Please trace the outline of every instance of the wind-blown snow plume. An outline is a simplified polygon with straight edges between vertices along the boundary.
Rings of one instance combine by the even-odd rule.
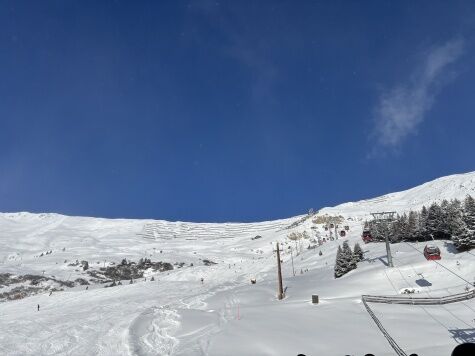
[[[430,50],[423,65],[415,71],[407,82],[398,85],[393,88],[382,93],[376,111],[375,133],[381,146],[395,148],[410,134],[415,132],[419,124],[424,120],[426,112],[430,109],[434,102],[435,97],[443,84],[447,79],[447,66],[456,61],[462,55],[464,44],[462,40],[453,40]]]

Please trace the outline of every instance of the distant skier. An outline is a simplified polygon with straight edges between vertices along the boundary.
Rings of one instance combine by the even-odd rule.
[[[204,278],[201,278],[201,282],[203,285],[204,281]]]
[[[40,309],[40,305],[38,303],[37,308],[38,312]]]

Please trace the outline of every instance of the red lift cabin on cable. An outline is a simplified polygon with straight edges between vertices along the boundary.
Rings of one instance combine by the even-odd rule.
[[[362,234],[362,241],[363,239],[364,243],[368,243],[373,241],[373,238],[372,238],[370,230],[364,230]]]
[[[441,255],[440,250],[437,246],[431,245],[426,245],[424,249],[424,255],[427,260],[439,260],[441,259]]]

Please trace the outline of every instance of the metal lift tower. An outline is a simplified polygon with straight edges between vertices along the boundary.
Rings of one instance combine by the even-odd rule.
[[[390,212],[384,212],[370,213],[373,217],[376,224],[387,223],[389,223],[388,224],[394,220],[394,216],[396,215],[396,212],[392,211]],[[394,267],[390,248],[389,237],[389,231],[385,231],[385,239],[387,254],[388,263],[389,267]]]

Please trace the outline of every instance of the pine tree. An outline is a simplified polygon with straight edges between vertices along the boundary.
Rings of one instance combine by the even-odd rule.
[[[356,263],[354,258],[353,253],[347,241],[343,241],[342,254],[342,258],[347,268],[347,273],[351,270],[356,268]]]
[[[401,217],[399,215],[395,218],[397,219],[391,223],[389,227],[389,240],[392,242],[396,242],[400,241],[401,237],[400,224],[401,226],[400,221]]]
[[[341,246],[338,246],[335,263],[334,270],[334,274],[335,278],[339,278],[340,277],[346,273],[346,269],[342,258],[342,250]]]
[[[459,228],[452,237],[454,244],[458,250],[467,250],[475,247],[475,201],[469,194],[465,199],[463,209],[462,221]]]
[[[419,214],[418,224],[417,228],[416,237],[417,240],[426,240],[431,237],[428,235],[427,226],[428,211],[426,207],[424,206],[423,206]]]
[[[443,213],[441,208],[436,202],[432,203],[427,212],[427,216],[425,221],[426,233],[427,237],[435,239],[439,239],[444,238],[442,231],[443,230],[441,224],[443,220]]]
[[[356,243],[354,246],[353,255],[356,262],[359,262],[363,260],[364,258],[363,251],[359,243]]]
[[[458,215],[454,220],[454,226],[452,230],[452,232],[451,239],[455,247],[459,250],[463,250],[467,248],[466,245],[466,239],[468,235],[468,229],[463,217],[462,211],[460,210]]]
[[[461,203],[458,199],[454,199],[449,202],[445,212],[445,216],[446,224],[445,222],[446,233],[449,238],[453,238],[454,232],[458,229],[459,222],[462,214],[462,208]]]
[[[441,220],[439,223],[439,230],[440,238],[445,239],[449,239],[451,235],[450,226],[450,221],[449,217],[450,209],[450,202],[445,199],[441,202],[440,206],[441,210]]]
[[[389,229],[389,238],[391,242],[399,242],[405,239],[407,239],[407,231],[408,219],[406,214],[402,214],[404,215],[398,215],[395,221],[388,227]]]
[[[414,211],[410,211],[408,217],[406,235],[407,233],[407,239],[411,241],[413,241],[417,239],[417,235],[418,219],[419,215],[418,213]]]

